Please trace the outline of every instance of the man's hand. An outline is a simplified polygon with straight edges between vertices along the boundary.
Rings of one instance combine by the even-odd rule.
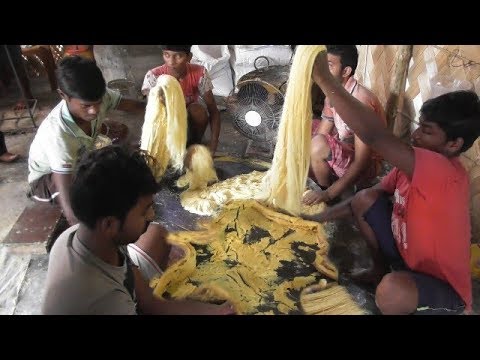
[[[300,216],[303,220],[316,222],[321,223],[322,223],[333,220],[330,217],[331,212],[329,208],[326,209],[320,213],[314,214],[313,215],[301,214]]]
[[[307,205],[312,205],[324,202],[330,201],[331,199],[327,191],[312,191],[314,190],[307,192],[303,198],[303,203]]]
[[[328,79],[332,77],[331,73],[330,72],[327,57],[327,53],[326,51],[322,51],[316,57],[312,73],[313,80],[320,86],[321,83],[326,79]]]

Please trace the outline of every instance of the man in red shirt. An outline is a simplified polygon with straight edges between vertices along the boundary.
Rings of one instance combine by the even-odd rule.
[[[191,144],[200,143],[209,123],[211,127],[211,138],[209,147],[213,155],[217,148],[220,129],[220,115],[212,92],[213,86],[207,70],[202,65],[190,64],[192,56],[191,50],[191,45],[163,45],[163,57],[165,64],[148,71],[145,77],[142,87],[142,92],[145,97],[156,84],[159,76],[165,74],[173,76],[178,80],[184,93],[188,116],[188,131],[187,146]]]
[[[445,94],[425,102],[420,111],[420,126],[412,135],[412,146],[403,142],[382,126],[377,114],[353,98],[330,74],[325,51],[317,57],[313,72],[313,79],[329,97],[339,115],[359,138],[395,167],[380,183],[329,209],[315,218],[321,222],[352,214],[369,247],[374,261],[374,267],[365,273],[350,274],[352,278],[376,284],[376,304],[383,314],[408,314],[423,310],[433,313],[447,313],[472,312],[471,276],[469,267],[470,249],[469,183],[467,174],[458,159],[458,155],[468,149],[480,134],[480,100],[474,92],[460,91]]]

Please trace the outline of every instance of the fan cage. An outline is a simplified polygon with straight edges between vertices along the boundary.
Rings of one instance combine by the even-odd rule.
[[[280,121],[284,100],[284,90],[286,81],[278,88],[270,83],[258,78],[254,78],[239,82],[228,97],[226,102],[227,110],[232,117],[235,128],[243,135],[252,140],[263,142],[269,142],[273,141]],[[246,122],[245,115],[250,111],[256,111],[261,117],[261,123],[257,126],[251,126]]]

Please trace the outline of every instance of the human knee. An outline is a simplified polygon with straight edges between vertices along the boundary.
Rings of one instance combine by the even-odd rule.
[[[312,138],[311,143],[311,154],[312,160],[323,160],[327,159],[330,153],[330,149],[326,140],[326,138],[323,134],[319,134]]]
[[[195,123],[195,125],[201,126],[205,126],[208,122],[208,117],[206,109],[201,105],[197,103],[192,103],[187,107],[187,111],[190,119]]]
[[[372,189],[364,189],[356,194],[352,200],[351,205],[352,210],[355,215],[363,215],[373,204],[377,199],[379,195],[379,191]]]
[[[413,280],[409,279],[407,275],[398,272],[394,272],[385,275],[377,287],[375,295],[375,301],[377,306],[381,313],[386,315],[411,314],[416,310],[418,300],[417,297],[416,287]]]

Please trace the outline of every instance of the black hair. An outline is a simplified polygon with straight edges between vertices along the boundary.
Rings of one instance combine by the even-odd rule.
[[[148,165],[150,158],[145,152],[132,150],[122,146],[111,145],[100,149],[86,153],[77,164],[70,190],[70,195],[72,210],[80,222],[93,229],[99,219],[108,216],[113,216],[117,218],[123,223],[127,214],[135,205],[140,197],[145,195],[154,194],[160,189]]]
[[[106,83],[101,71],[96,64],[95,61],[79,56],[67,56],[61,60],[56,71],[56,73],[59,89],[69,97],[89,101],[99,101],[106,92]]]
[[[162,45],[162,50],[165,50],[179,52],[183,52],[187,53],[187,56],[191,51],[191,46],[193,45]]]
[[[340,57],[340,61],[342,66],[342,70],[348,66],[352,68],[351,76],[353,76],[356,70],[358,63],[358,51],[355,45],[326,45],[327,53]]]
[[[444,94],[432,99],[426,101],[422,106],[420,110],[420,115],[423,121],[435,122],[445,133],[448,141],[454,140],[458,138],[463,138],[464,142],[460,152],[464,152],[470,148],[475,140],[480,136],[480,101],[478,96],[475,92],[471,91],[460,90]]]

